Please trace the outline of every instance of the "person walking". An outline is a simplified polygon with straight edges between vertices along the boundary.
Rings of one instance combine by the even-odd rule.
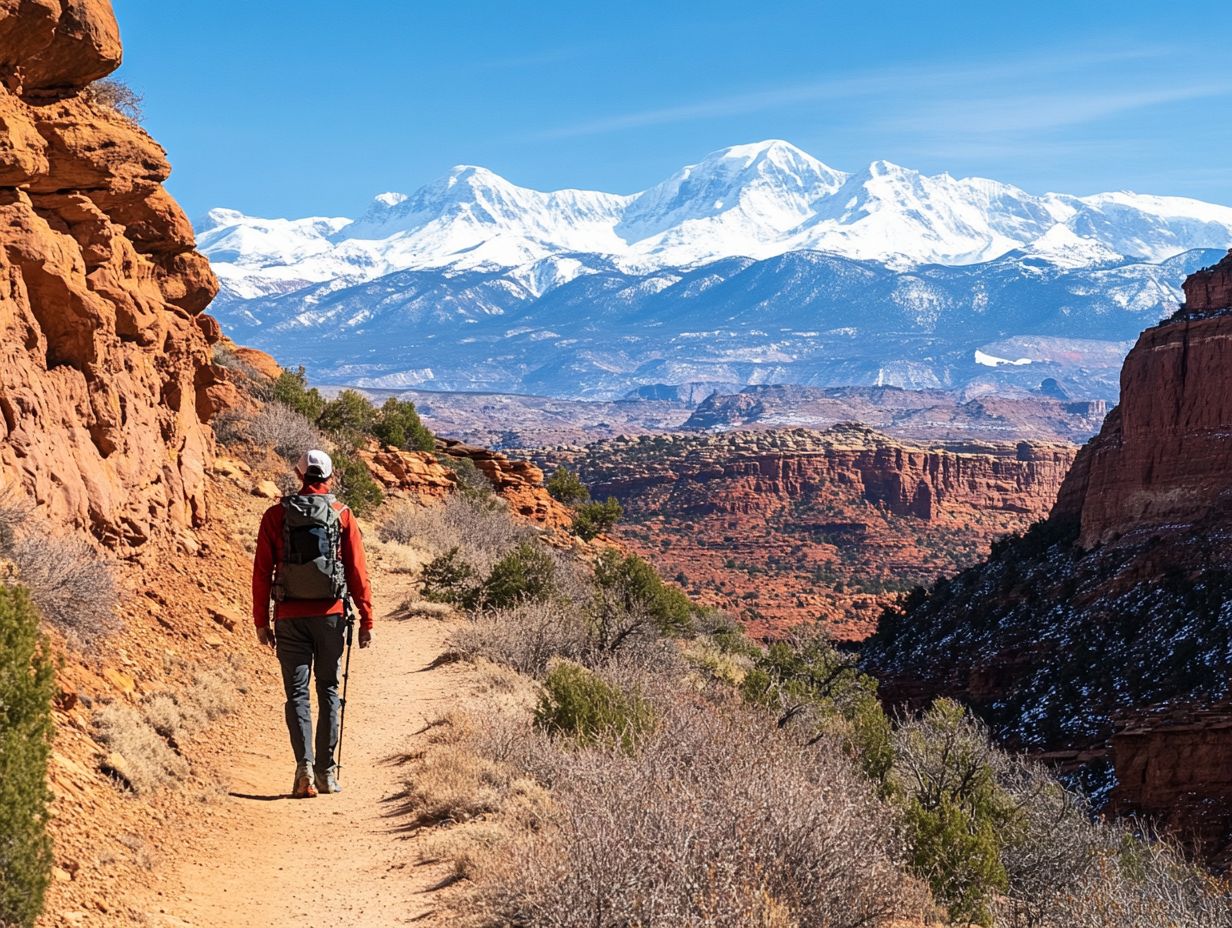
[[[334,756],[339,737],[339,675],[349,617],[345,602],[349,594],[359,612],[358,642],[361,649],[371,645],[373,619],[372,598],[361,534],[352,512],[329,492],[333,466],[328,453],[313,449],[302,454],[295,471],[303,484],[298,493],[285,497],[264,513],[257,538],[252,577],[253,616],[259,643],[274,650],[280,663],[286,698],[285,717],[296,762],[292,796],[302,798],[341,791]],[[315,669],[318,716],[314,742],[308,680]],[[273,627],[270,621],[270,599],[274,602]]]

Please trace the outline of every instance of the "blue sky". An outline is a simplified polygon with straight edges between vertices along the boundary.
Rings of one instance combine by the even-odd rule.
[[[216,205],[260,215],[358,215],[375,192],[413,189],[459,163],[482,164],[520,184],[544,189],[582,187],[625,193],[639,190],[719,147],[766,138],[786,138],[837,169],[856,170],[879,157],[925,171],[995,177],[1037,193],[1131,189],[1232,203],[1232,74],[1227,66],[1222,3],[1042,1],[1029,4],[945,2],[736,2],[503,3],[288,0],[170,3],[159,0],[114,0],[126,49],[120,76],[145,96],[146,126],[168,149],[175,170],[170,187],[193,217]]]

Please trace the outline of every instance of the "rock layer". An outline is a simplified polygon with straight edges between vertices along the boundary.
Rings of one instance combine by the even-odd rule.
[[[118,548],[140,544],[164,526],[173,531],[189,529],[205,518],[204,473],[212,454],[212,438],[199,410],[198,393],[215,381],[210,354],[211,329],[194,320],[218,289],[206,259],[195,251],[190,223],[161,185],[170,172],[164,152],[137,124],[102,104],[88,85],[120,64],[120,45],[113,13],[103,0],[0,0],[0,463],[3,483],[22,487],[58,522],[67,522]]]
[[[1048,512],[1074,453],[1071,446],[1039,443],[968,443],[931,447],[900,442],[860,426],[845,425],[822,433],[805,430],[728,433],[721,436],[646,437],[636,441],[597,443],[574,461],[595,497],[615,496],[625,509],[627,523],[620,535],[670,576],[683,577],[699,598],[743,614],[754,631],[774,634],[801,621],[823,618],[840,637],[861,638],[871,630],[877,614],[897,593],[976,560],[995,537],[1025,527]]]

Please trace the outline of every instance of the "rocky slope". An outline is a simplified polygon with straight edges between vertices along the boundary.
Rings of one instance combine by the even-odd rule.
[[[848,425],[826,431],[735,432],[716,436],[659,436],[600,443],[557,456],[576,467],[596,498],[617,497],[627,514],[619,536],[701,599],[737,612],[757,633],[775,633],[806,620],[822,619],[842,638],[861,638],[871,630],[879,609],[900,592],[977,560],[993,538],[1024,527],[1048,511],[1072,458],[1072,447],[1058,444],[956,444],[934,448],[895,440],[863,427]]]
[[[223,376],[211,366],[210,341],[218,336],[217,325],[200,315],[218,288],[205,258],[195,251],[191,225],[161,185],[170,172],[164,152],[141,128],[102,102],[89,86],[119,66],[121,52],[115,18],[105,0],[10,0],[0,6],[0,345],[0,480],[30,494],[54,521],[70,523],[113,547],[137,546],[159,531],[184,532],[205,517],[204,478],[212,453],[212,438],[204,423],[211,411],[210,387]]]
[[[1099,436],[1080,451],[1049,519],[1018,542],[1001,546],[990,559],[888,615],[865,651],[866,664],[884,677],[889,694],[919,699],[944,692],[966,698],[990,719],[1003,738],[1065,760],[1120,809],[1160,816],[1218,860],[1232,847],[1232,820],[1211,810],[1226,809],[1230,797],[1224,766],[1232,746],[1226,702],[1232,662],[1232,494],[1226,478],[1232,463],[1232,404],[1228,385],[1232,320],[1226,304],[1232,288],[1231,256],[1187,281],[1185,305],[1173,318],[1144,332],[1123,366],[1121,405],[1110,413]]]

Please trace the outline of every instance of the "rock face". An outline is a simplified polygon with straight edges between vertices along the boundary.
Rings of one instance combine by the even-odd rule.
[[[900,591],[977,560],[994,537],[1022,528],[1047,513],[1074,454],[1071,445],[958,443],[936,448],[899,442],[864,427],[847,425],[824,432],[792,430],[646,438],[595,444],[573,461],[596,498],[616,497],[626,511],[621,537],[654,561],[667,576],[683,576],[700,598],[744,614],[753,630],[772,634],[807,619],[824,618],[841,637],[860,638],[869,632],[881,607]]]
[[[1143,332],[1123,364],[1121,404],[1109,414],[1099,435],[1079,452],[1048,521],[1026,539],[998,550],[984,563],[950,580],[884,623],[864,651],[865,665],[883,678],[883,693],[915,700],[945,694],[965,699],[982,712],[1005,741],[1071,760],[1112,809],[1146,815],[1172,828],[1214,862],[1232,863],[1232,815],[1223,814],[1232,798],[1232,711],[1228,704],[1232,657],[1228,644],[1232,621],[1232,359],[1232,255],[1185,282],[1186,304],[1175,316]]]
[[[455,441],[438,439],[437,453],[461,461],[468,461],[509,505],[512,512],[524,519],[552,530],[563,531],[572,525],[572,514],[569,509],[551,497],[545,488],[543,470],[528,461],[510,459],[501,453]],[[393,492],[424,502],[445,498],[455,490],[460,480],[458,471],[442,465],[432,453],[391,449],[374,450],[360,452],[376,480]]]
[[[1107,417],[1099,435],[1082,449],[1058,499],[1057,516],[1080,521],[1080,543],[1085,547],[1161,530],[1183,531],[1212,511],[1232,505],[1232,393],[1227,379],[1232,368],[1232,315],[1214,313],[1198,316],[1193,308],[1173,321],[1146,330],[1126,359],[1121,376],[1122,404]],[[1226,299],[1232,286],[1232,257],[1208,272],[1199,286],[1185,285],[1192,301],[1196,292],[1223,294],[1214,299]]]
[[[218,327],[198,317],[218,288],[205,258],[196,252],[190,224],[161,185],[170,170],[163,150],[133,122],[100,102],[88,84],[117,68],[121,53],[115,19],[105,0],[0,0],[0,461],[3,483],[21,485],[57,522],[68,522],[117,548],[140,544],[163,526],[183,531],[204,519],[203,472],[212,455],[212,441],[197,396],[221,375],[211,369],[210,346]]]

